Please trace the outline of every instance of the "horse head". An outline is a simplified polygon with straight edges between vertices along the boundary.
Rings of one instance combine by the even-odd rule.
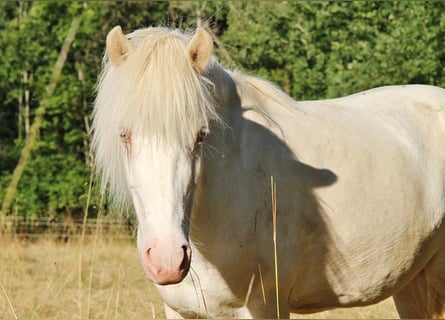
[[[133,203],[138,219],[138,249],[147,278],[159,285],[179,283],[187,275],[191,261],[191,250],[188,237],[194,186],[199,178],[202,143],[209,131],[209,121],[217,117],[211,97],[211,83],[202,75],[211,62],[213,45],[210,34],[199,28],[191,38],[180,33],[163,28],[150,28],[136,31],[126,37],[118,25],[107,35],[104,69],[99,83],[94,114],[94,132],[93,145],[96,155],[96,162],[105,184],[110,186],[116,198],[125,198],[122,194],[128,193],[129,202]]]

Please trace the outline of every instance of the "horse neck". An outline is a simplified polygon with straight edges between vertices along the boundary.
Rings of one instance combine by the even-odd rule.
[[[233,102],[233,93],[236,92],[236,85],[230,74],[220,65],[215,61],[214,61],[207,71],[205,75],[209,80],[213,83],[215,92],[214,96],[217,110],[221,117],[225,114],[228,110],[227,109]]]
[[[233,154],[234,150],[239,149],[239,139],[238,139],[242,115],[241,101],[237,93],[237,88],[236,83],[229,72],[216,63],[209,70],[205,76],[214,84],[214,100],[216,104],[216,108],[221,121],[213,122],[210,128],[211,133],[206,140],[206,145],[203,149],[203,161],[200,167],[200,176],[205,178],[200,180],[195,191],[195,210],[191,218],[195,222],[191,225],[196,228],[193,235],[206,243],[213,238],[212,232],[206,233],[212,228],[205,228],[210,219],[220,225],[230,224],[233,219],[226,219],[230,213],[220,211],[220,205],[217,210],[213,210],[214,197],[220,198],[217,194],[219,189],[218,177],[225,173],[221,171],[220,163],[228,160],[226,156]],[[212,213],[211,217],[206,214],[211,211]]]

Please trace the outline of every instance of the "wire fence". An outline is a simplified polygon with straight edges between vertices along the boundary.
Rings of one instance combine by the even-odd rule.
[[[94,236],[99,236],[103,239],[118,240],[130,240],[135,238],[135,222],[130,219],[124,217],[108,216],[100,218],[91,218],[84,221],[81,219],[75,219],[70,217],[60,218],[21,217],[15,216],[0,217],[0,234],[18,238],[31,240],[43,238],[49,238],[64,241],[83,238],[90,238]]]

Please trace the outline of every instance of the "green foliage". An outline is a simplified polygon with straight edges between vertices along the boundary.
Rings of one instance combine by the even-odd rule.
[[[34,146],[32,159],[28,164],[20,182],[14,210],[25,216],[32,215],[81,214],[85,205],[91,171],[91,161],[89,153],[89,125],[95,85],[100,70],[106,34],[115,24],[120,24],[127,30],[143,27],[145,23],[152,24],[159,24],[167,3],[155,2],[96,2],[86,3],[67,1],[47,1],[29,3],[29,7],[24,10],[23,17],[9,16],[10,20],[0,32],[4,60],[0,61],[0,94],[4,97],[0,115],[0,134],[0,184],[0,199],[2,199],[11,174],[17,162],[26,134],[18,134],[24,131],[24,114],[18,110],[18,100],[23,98],[25,90],[29,90],[30,95],[29,104],[30,113],[28,121],[32,122],[34,111],[43,97],[62,43],[73,18],[83,13],[84,18],[68,56],[62,75],[55,92],[50,100],[40,132],[39,142]],[[95,192],[92,201],[92,206],[97,205],[99,200]],[[25,71],[30,79],[26,84],[22,83]],[[20,128],[18,118],[22,119]]]
[[[351,1],[311,2],[300,1],[298,2],[281,2],[237,3],[235,8],[228,14],[228,30],[223,36],[224,41],[232,46],[232,54],[236,63],[244,69],[252,71],[280,84],[285,90],[298,99],[315,99],[340,96],[386,84],[416,83],[443,84],[444,74],[443,44],[444,36],[444,2],[396,1]]]
[[[316,99],[341,96],[385,84],[422,83],[445,86],[445,1],[295,1],[283,2],[261,1],[257,2],[199,1],[62,1],[34,1],[0,2],[0,137],[0,199],[2,199],[26,139],[27,124],[32,123],[35,111],[45,93],[60,48],[73,18],[82,14],[82,20],[54,95],[50,99],[38,141],[20,183],[13,210],[24,216],[68,214],[75,215],[81,213],[86,203],[92,164],[89,153],[89,129],[95,85],[100,70],[106,34],[114,25],[121,25],[125,32],[152,25],[168,25],[185,29],[201,24],[208,25],[216,38],[216,53],[224,65],[230,68],[238,68],[276,82],[296,99]],[[99,205],[98,193],[93,193],[92,207]]]

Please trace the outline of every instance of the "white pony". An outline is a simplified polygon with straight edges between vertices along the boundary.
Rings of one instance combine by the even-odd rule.
[[[288,317],[290,312],[307,313],[333,308],[370,305],[393,295],[400,316],[419,318],[445,317],[445,89],[421,85],[382,87],[339,99],[296,102],[269,82],[223,69],[212,56],[212,40],[207,32],[198,28],[193,36],[165,28],[140,29],[126,36],[116,26],[107,37],[107,51],[95,101],[93,146],[96,156],[96,164],[104,184],[118,203],[133,203],[138,219],[138,249],[147,278],[156,283],[165,305],[167,317],[259,318]],[[276,269],[273,237],[271,176],[276,184]]]

